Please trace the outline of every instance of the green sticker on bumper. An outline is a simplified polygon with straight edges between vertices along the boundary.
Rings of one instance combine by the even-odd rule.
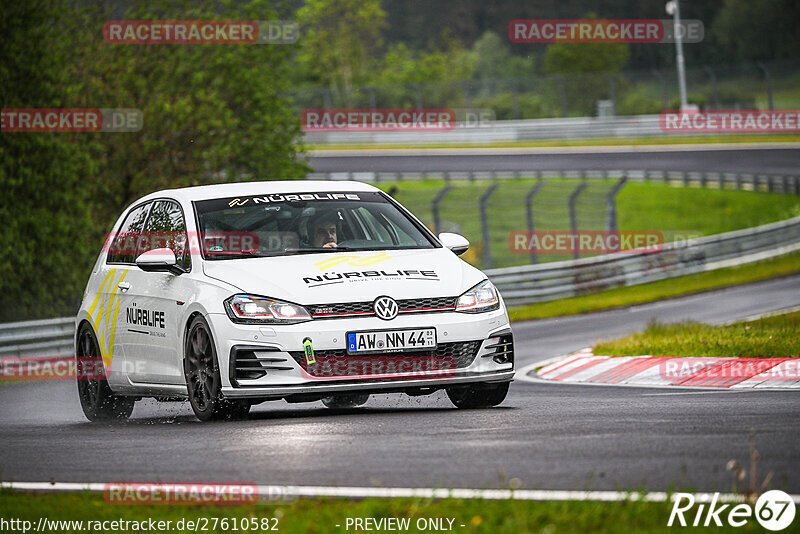
[[[312,364],[316,363],[315,361],[314,350],[312,344],[311,338],[307,338],[303,340],[303,345],[307,364]]]

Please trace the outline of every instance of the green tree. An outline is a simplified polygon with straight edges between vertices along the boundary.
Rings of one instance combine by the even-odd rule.
[[[87,195],[83,183],[93,168],[85,154],[69,140],[67,134],[50,133],[2,132],[0,136],[0,188],[4,197],[0,207],[0,322],[65,315],[74,311],[97,249],[92,243]],[[69,62],[67,49],[53,32],[51,22],[59,13],[44,0],[32,0],[24,2],[4,2],[0,8],[0,31],[3,36],[4,53],[0,57],[0,99],[4,108],[59,107],[67,104],[58,91],[66,83],[63,66]]]
[[[141,131],[133,133],[92,134],[81,139],[99,166],[97,178],[92,181],[94,195],[109,209],[99,213],[98,224],[106,224],[126,205],[140,196],[158,189],[240,180],[274,180],[303,178],[309,167],[298,157],[302,151],[299,119],[283,93],[287,90],[289,45],[214,44],[192,45],[149,44],[110,44],[104,41],[100,32],[103,22],[115,17],[101,9],[88,9],[72,20],[73,33],[83,37],[76,45],[77,60],[70,90],[72,103],[79,106],[136,108],[142,111],[144,125]],[[227,1],[220,3],[175,1],[154,7],[138,3],[124,15],[125,19],[168,20],[183,19],[274,20],[280,17],[265,1],[254,0],[244,4]],[[96,33],[75,31],[79,26],[99,29]]]
[[[301,44],[297,59],[300,67],[310,81],[322,84],[348,94],[354,86],[364,83],[370,79],[383,43],[383,31],[386,27],[386,15],[380,5],[380,0],[308,0],[296,13],[301,26]]]
[[[797,58],[800,54],[800,4],[795,0],[762,0],[758,2],[747,0],[725,0],[724,5],[712,23],[711,33],[736,60],[765,60],[785,58]]]

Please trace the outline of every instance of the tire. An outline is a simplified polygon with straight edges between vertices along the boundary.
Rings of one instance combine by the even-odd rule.
[[[503,402],[507,395],[509,387],[509,382],[498,384],[473,384],[465,386],[459,386],[446,389],[447,396],[456,407],[462,409],[483,408],[487,408],[496,406]]]
[[[221,378],[215,346],[209,326],[202,316],[197,316],[190,324],[185,344],[184,355],[184,369],[190,405],[197,418],[201,421],[243,419],[248,415],[251,405],[245,401],[230,401],[223,398],[221,391]]]
[[[328,408],[332,409],[351,408],[362,406],[369,400],[370,394],[348,394],[346,395],[338,395],[326,397],[322,399],[323,404]]]
[[[99,370],[104,368],[98,341],[90,325],[84,323],[79,330],[76,355],[77,371],[77,385],[80,403],[84,414],[89,421],[95,422],[127,420],[132,415],[136,399],[115,395],[109,386],[105,376],[99,376]]]

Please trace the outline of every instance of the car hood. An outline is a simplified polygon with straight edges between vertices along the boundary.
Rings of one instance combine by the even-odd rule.
[[[397,299],[458,296],[487,277],[480,271],[460,259],[447,248],[310,254],[267,258],[247,258],[217,261],[205,261],[203,268],[207,276],[236,286],[244,292],[288,301],[300,304],[318,304],[371,301],[384,294]]]

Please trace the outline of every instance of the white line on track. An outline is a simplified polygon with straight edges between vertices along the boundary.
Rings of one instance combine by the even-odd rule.
[[[409,488],[396,487],[392,488],[317,486],[300,486],[258,485],[259,495],[302,498],[319,497],[360,498],[443,498],[499,500],[550,501],[590,501],[613,502],[631,501],[664,502],[670,500],[670,494],[666,492],[631,492],[607,491],[479,489]],[[21,491],[64,493],[69,492],[104,492],[106,483],[25,482],[0,482],[0,487]],[[744,502],[743,495],[727,493],[720,493],[719,502]],[[698,502],[711,501],[712,493],[695,493]],[[800,495],[790,495],[796,503],[800,503]],[[125,484],[116,481],[114,485]],[[170,485],[164,482],[165,487]]]

